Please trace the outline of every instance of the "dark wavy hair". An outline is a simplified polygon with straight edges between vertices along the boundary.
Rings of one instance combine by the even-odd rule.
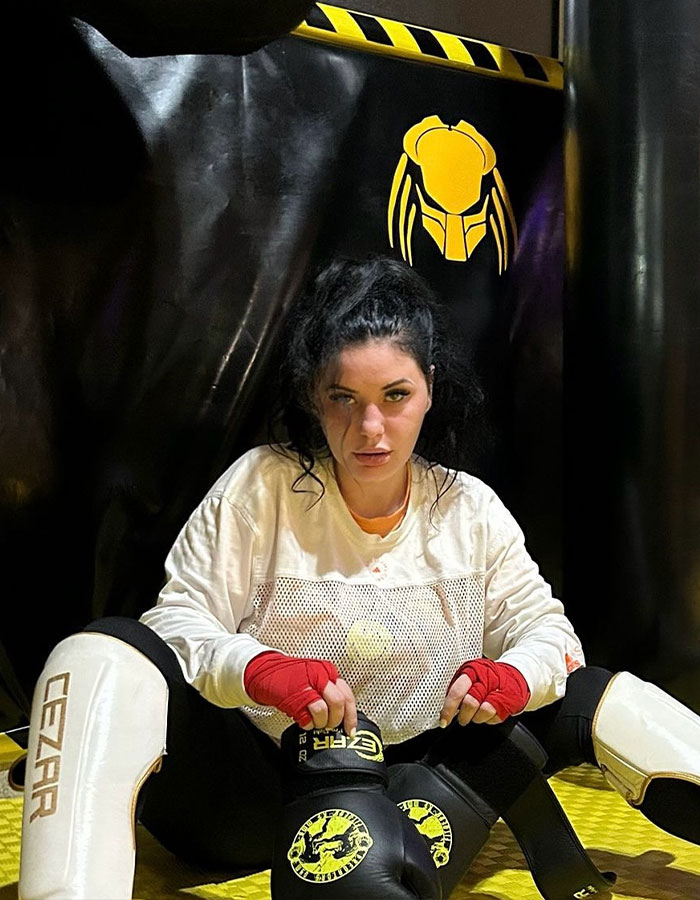
[[[426,281],[411,267],[392,258],[376,256],[363,261],[336,259],[320,271],[290,309],[282,331],[283,351],[271,442],[284,451],[297,457],[302,471],[292,486],[296,491],[307,475],[324,487],[314,468],[317,460],[331,456],[317,414],[315,394],[319,378],[328,365],[334,362],[343,349],[374,339],[389,339],[413,358],[427,379],[432,379],[432,405],[426,416],[415,450],[433,468],[439,462],[448,472],[436,485],[436,501],[453,484],[457,469],[468,468],[475,437],[484,430],[473,426],[481,416],[485,396],[472,370],[456,345],[456,329]],[[285,440],[278,435],[283,429]]]

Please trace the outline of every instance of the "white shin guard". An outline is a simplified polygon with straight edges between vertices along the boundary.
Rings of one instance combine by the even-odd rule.
[[[132,897],[135,856],[135,807],[138,791],[149,774],[157,768],[165,749],[168,688],[164,678],[155,665],[134,647],[106,634],[85,632],[66,638],[53,650],[37,683],[32,706],[26,774],[19,887],[20,900],[127,900]]]
[[[613,677],[598,705],[593,722],[593,742],[596,759],[608,782],[632,805],[641,809],[652,821],[674,834],[697,843],[700,839],[700,716],[656,686],[627,672],[621,672]]]

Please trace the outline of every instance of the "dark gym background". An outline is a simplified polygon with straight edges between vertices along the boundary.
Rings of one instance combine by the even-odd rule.
[[[532,552],[564,601],[592,661],[655,678],[698,709],[698,500],[697,369],[691,353],[697,324],[697,262],[681,250],[696,247],[697,139],[695,12],[682,2],[666,15],[651,1],[643,20],[622,0],[601,12],[543,0],[425,4],[399,1],[341,5],[538,54],[564,57],[565,90],[284,37],[248,55],[231,55],[220,32],[204,54],[195,46],[125,48],[121,31],[97,30],[89,1],[71,16],[42,3],[11,4],[2,35],[2,98],[6,127],[0,150],[0,517],[3,563],[0,650],[0,729],[22,722],[43,659],[56,642],[97,614],[140,614],[157,596],[164,556],[182,523],[213,479],[241,452],[261,438],[281,314],[315,263],[333,253],[392,252],[386,237],[386,196],[406,129],[432,114],[453,125],[463,117],[490,137],[513,207],[521,241],[517,256],[499,277],[493,243],[485,239],[468,264],[446,263],[426,235],[414,230],[414,265],[430,278],[453,310],[488,392],[494,438],[473,467],[496,488],[524,526]],[[670,83],[680,85],[670,134],[663,99]],[[687,54],[663,50],[677,33],[689,34]],[[657,41],[658,65],[638,62],[649,41]]]

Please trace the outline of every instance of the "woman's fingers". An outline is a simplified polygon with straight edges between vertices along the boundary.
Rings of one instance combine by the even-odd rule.
[[[345,711],[346,697],[337,684],[329,681],[322,693],[323,698],[327,705],[327,719],[325,724],[316,727],[335,728],[343,721]]]
[[[477,724],[499,724],[502,720],[498,715],[494,707],[488,701],[484,701],[480,706],[473,716],[472,721]]]
[[[464,698],[460,707],[457,718],[460,725],[466,725],[472,721],[478,721],[477,717],[480,710],[480,705],[477,699],[467,693]]]
[[[472,682],[468,675],[462,675],[454,681],[447,693],[440,715],[440,723],[443,728],[449,725],[456,716],[460,725],[466,725],[470,722],[477,724],[496,724],[502,721],[489,701],[480,702],[474,697],[468,693],[472,686]]]
[[[465,697],[469,697],[468,692],[472,686],[472,682],[468,675],[462,675],[454,681],[448,690],[440,714],[440,723],[441,727],[445,727],[451,723],[455,716],[459,712]],[[477,707],[478,703],[474,700]],[[470,697],[470,700],[475,699]]]
[[[306,708],[312,720],[309,724],[302,726],[306,731],[312,728],[327,728],[329,712],[328,705],[324,699],[318,699],[309,703]]]
[[[351,736],[355,733],[357,726],[357,709],[355,697],[350,687],[344,679],[339,678],[336,685],[345,698],[345,702],[343,720],[345,733]]]
[[[357,726],[357,713],[356,702],[352,691],[348,684],[342,678],[334,683],[329,681],[324,689],[320,698],[309,703],[306,708],[311,718],[311,722],[303,726],[306,730],[313,729],[336,728],[342,723],[347,734],[353,734]]]

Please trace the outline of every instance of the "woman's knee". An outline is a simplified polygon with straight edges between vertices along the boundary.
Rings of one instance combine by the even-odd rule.
[[[89,633],[98,633],[108,635],[132,646],[145,656],[158,668],[170,687],[174,684],[186,684],[181,668],[174,653],[158,634],[152,629],[135,619],[119,616],[99,618],[91,622],[82,631]]]
[[[26,771],[22,837],[22,867],[19,892],[24,896],[116,896],[130,896],[134,865],[132,804],[146,773],[157,767],[165,751],[167,723],[168,687],[161,673],[139,649],[107,633],[82,632],[65,638],[51,652],[37,683],[32,707]],[[91,847],[89,859],[81,848]]]
[[[596,710],[613,674],[605,669],[593,666],[579,668],[568,676],[565,696],[555,703],[521,716],[522,722],[537,738],[543,746],[548,756],[545,773],[551,775],[564,768],[586,762],[596,764],[592,735],[592,726]]]
[[[601,667],[587,666],[578,669],[571,673],[567,679],[566,690],[563,705],[563,714],[568,715],[581,715],[592,720],[599,703],[613,675],[610,671]]]

